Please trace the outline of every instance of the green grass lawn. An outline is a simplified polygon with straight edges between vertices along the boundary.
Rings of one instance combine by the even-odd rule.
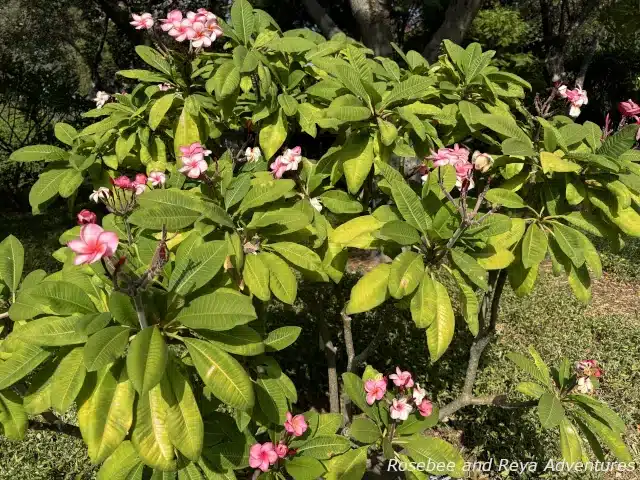
[[[574,299],[564,278],[554,278],[548,269],[542,272],[533,294],[523,299],[517,298],[507,289],[498,327],[499,337],[487,351],[477,383],[477,394],[511,393],[513,400],[520,397],[513,393],[518,382],[524,378],[505,357],[508,351],[526,352],[528,345],[533,345],[550,365],[565,355],[572,361],[595,357],[606,371],[598,395],[619,413],[628,425],[626,440],[636,460],[640,461],[640,282],[636,275],[640,241],[633,241],[619,254],[607,253],[604,257],[606,276],[594,284],[594,300],[587,308]],[[444,404],[460,388],[466,364],[466,350],[471,340],[462,322],[457,330],[453,348],[434,366],[430,364],[423,331],[415,328],[405,315],[389,305],[372,312],[354,317],[353,324],[357,352],[365,347],[380,321],[386,321],[385,338],[369,361],[377,369],[388,372],[396,365],[412,370],[432,394],[437,390],[443,392],[437,401]],[[460,445],[468,459],[504,458],[545,464],[549,458],[558,458],[556,433],[542,431],[534,414],[526,410],[502,410],[490,407],[467,407],[439,428],[438,434]],[[320,314],[328,318],[338,348],[342,347],[338,318],[339,306],[330,288],[307,284],[300,287],[300,299],[293,308],[275,304],[268,311],[270,325],[301,325],[304,331],[297,343],[305,348],[290,348],[277,356],[284,370],[295,379],[299,389],[299,409],[326,406],[326,367],[319,347],[314,315]],[[93,478],[96,469],[89,462],[81,440],[50,432],[29,432],[26,439],[19,443],[9,442],[0,435],[0,480],[75,479]],[[74,223],[64,209],[41,216],[3,216],[0,225],[3,232],[11,232],[23,242],[27,258],[25,272],[37,268],[53,271],[59,264],[48,255],[60,246],[57,241],[59,234]],[[626,476],[581,475],[567,478],[555,473],[545,478],[538,474],[505,476],[499,478],[527,479],[531,478],[638,479],[640,475]],[[337,360],[344,369],[345,359],[343,353]],[[343,290],[356,279],[347,277]]]

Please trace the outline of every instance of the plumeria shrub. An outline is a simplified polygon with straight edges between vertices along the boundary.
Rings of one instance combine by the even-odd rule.
[[[92,123],[80,130],[61,122],[54,129],[61,146],[39,145],[22,148],[11,155],[15,162],[45,161],[48,165],[29,194],[34,213],[42,212],[58,197],[72,200],[90,184],[95,208],[78,212],[78,225],[63,234],[55,255],[62,267],[52,275],[39,270],[23,276],[23,252],[19,240],[9,235],[0,246],[0,275],[9,304],[0,347],[0,423],[6,436],[20,440],[36,415],[54,420],[76,403],[79,430],[101,479],[138,478],[153,471],[153,478],[199,478],[359,478],[389,460],[423,462],[434,472],[462,477],[464,460],[457,448],[429,432],[463,407],[482,405],[537,408],[542,426],[559,431],[561,456],[570,462],[612,454],[624,461],[631,456],[621,437],[624,427],[616,413],[596,398],[600,370],[595,361],[563,362],[551,370],[532,348],[531,358],[515,353],[508,357],[532,378],[516,388],[531,400],[512,403],[505,392],[482,398],[473,394],[481,353],[494,336],[501,295],[507,281],[520,297],[532,291],[541,263],[549,256],[555,274],[565,276],[578,299],[589,302],[591,278],[602,274],[599,255],[589,238],[604,237],[619,247],[625,235],[640,235],[640,156],[634,148],[638,126],[621,124],[618,133],[556,113],[566,111],[576,118],[587,99],[586,91],[555,85],[546,98],[536,97],[533,115],[524,106],[529,83],[492,65],[493,52],[444,42],[444,54],[431,66],[419,53],[396,50],[398,62],[380,56],[340,33],[328,40],[308,28],[283,32],[267,13],[236,0],[228,23],[208,11],[170,12],[159,22],[148,14],[133,15],[132,26],[147,30],[155,45],[136,48],[147,68],[118,72],[134,85],[129,93],[96,95],[96,108],[84,114]],[[307,349],[295,343],[301,329],[295,325],[268,330],[264,313],[269,302],[295,303],[299,282],[339,283],[353,249],[377,251],[381,262],[356,282],[342,311],[348,366],[340,381],[330,376],[331,412],[298,411],[295,380],[284,374],[277,360],[280,349]],[[447,353],[455,334],[455,306],[474,338],[461,394],[447,405],[436,405],[410,371],[377,372],[369,365],[359,374],[378,339],[356,356],[351,331],[352,319],[387,302],[406,310],[417,328],[425,330],[425,353],[435,362]],[[328,353],[335,352],[323,317],[316,321]]]

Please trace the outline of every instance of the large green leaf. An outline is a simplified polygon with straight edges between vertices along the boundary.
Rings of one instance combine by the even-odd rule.
[[[38,179],[29,192],[29,203],[34,209],[43,204],[54,197],[58,194],[60,184],[67,175],[70,169],[60,168],[54,168],[56,169],[47,170],[40,174]]]
[[[131,480],[133,479],[129,476],[141,466],[140,458],[133,446],[131,442],[127,440],[121,443],[118,447],[112,454],[103,464],[97,474],[97,480]]]
[[[393,298],[400,299],[412,293],[419,285],[424,273],[424,265],[422,256],[416,252],[410,251],[406,251],[397,256],[393,261],[389,273],[388,282],[389,292]]]
[[[170,93],[163,96],[156,101],[151,108],[149,114],[149,127],[154,131],[160,124],[171,107],[175,98],[175,94]]]
[[[355,194],[359,191],[367,177],[373,165],[374,155],[374,143],[372,137],[360,135],[351,140],[343,149],[345,153],[343,157],[343,169],[348,189],[351,194]]]
[[[479,265],[475,259],[466,253],[460,250],[451,250],[450,253],[453,263],[476,285],[486,291],[489,290],[487,271]]]
[[[262,336],[257,331],[246,325],[241,325],[229,330],[218,332],[207,332],[203,335],[210,341],[227,352],[238,355],[247,356],[253,356],[262,354],[265,350],[265,346],[262,340]]]
[[[76,328],[78,317],[42,317],[28,323],[13,334],[24,342],[42,346],[59,346],[79,344],[85,343],[88,339],[86,334],[77,333]]]
[[[85,345],[84,354],[84,362],[88,372],[96,371],[112,363],[123,354],[128,343],[130,328],[125,326],[112,326],[99,331],[91,336]]]
[[[528,228],[523,239],[522,246],[522,262],[525,268],[530,268],[542,262],[545,258],[548,247],[548,240],[546,234],[537,223],[532,223]]]
[[[12,235],[8,235],[0,244],[0,282],[4,282],[12,293],[16,292],[21,281],[24,263],[24,248],[18,239]]]
[[[538,405],[538,415],[543,428],[553,428],[559,425],[565,417],[563,408],[560,399],[551,393],[545,393],[540,397]]]
[[[332,243],[338,244],[344,246],[362,247],[362,243],[366,244],[374,240],[372,233],[380,228],[384,223],[371,215],[364,215],[352,219],[342,224],[330,233],[329,238]]]
[[[291,242],[279,242],[267,245],[269,248],[277,253],[290,263],[306,270],[317,271],[322,271],[322,261],[318,254],[303,245]]]
[[[216,397],[228,405],[245,411],[251,408],[255,402],[252,382],[243,368],[234,358],[212,343],[201,340],[184,338],[184,341],[198,373],[203,380],[205,384]]]
[[[163,470],[174,470],[176,466],[173,445],[171,441],[171,433],[168,426],[169,405],[162,391],[161,384],[157,385],[147,392],[138,396],[136,408],[135,422],[132,428],[131,441],[141,459],[149,466]]]
[[[543,151],[540,154],[540,160],[542,167],[544,173],[557,172],[579,172],[582,168],[580,165],[564,159],[553,153]]]
[[[375,419],[378,418],[373,407],[368,405],[364,388],[364,382],[360,377],[350,372],[342,373],[343,386],[346,393],[351,401],[368,416]]]
[[[54,314],[63,315],[84,314],[96,312],[96,308],[88,294],[80,287],[72,283],[61,281],[45,281],[29,294],[35,297],[49,307]]]
[[[184,456],[193,461],[199,460],[204,440],[204,425],[197,402],[188,379],[182,374],[172,359],[167,370],[167,383],[162,383],[163,393],[170,387],[170,392],[166,392],[171,398],[167,415],[167,423],[171,442]]]
[[[269,349],[279,351],[289,346],[295,342],[301,333],[301,327],[293,326],[285,326],[271,331],[265,339],[264,343]]]
[[[425,235],[430,226],[431,222],[425,211],[417,194],[405,182],[393,182],[391,192],[397,207],[404,219],[412,226]]]
[[[497,114],[483,114],[478,117],[478,123],[490,129],[504,137],[509,138],[514,138],[528,145],[532,144],[529,137],[517,124],[515,120],[510,116]]]
[[[9,158],[10,161],[23,162],[46,161],[46,162],[57,161],[65,161],[68,157],[68,153],[61,148],[50,145],[29,145],[12,152]]]
[[[295,185],[294,181],[287,179],[274,179],[267,182],[256,185],[249,191],[243,199],[239,207],[239,212],[244,212],[249,209],[256,208],[279,199],[289,192],[294,189]]]
[[[428,472],[434,474],[449,475],[455,478],[460,478],[464,476],[463,465],[464,467],[464,460],[457,448],[442,439],[431,437],[414,436],[410,438],[405,447],[408,454],[415,462],[422,462],[427,465],[434,465],[434,469],[427,469]],[[447,465],[446,470],[438,471],[436,465]],[[453,462],[454,466],[453,470],[448,469],[450,462]]]
[[[65,413],[71,406],[80,392],[83,385],[87,373],[84,363],[84,356],[83,347],[76,347],[67,353],[60,362],[52,378],[50,396],[51,394],[51,404],[59,413]]]
[[[245,324],[257,318],[255,310],[249,297],[231,289],[221,288],[210,294],[200,296],[195,299],[186,307],[181,310],[175,320],[190,328],[220,331],[228,330],[236,326]]]
[[[328,459],[332,457],[343,453],[350,449],[350,440],[340,435],[320,435],[312,438],[303,444],[297,449],[297,453],[303,456],[315,458],[321,460]]]
[[[387,97],[383,101],[379,107],[379,111],[387,108],[394,103],[403,100],[409,100],[422,97],[432,84],[432,80],[428,78],[414,75],[405,80],[395,85]]]
[[[277,298],[283,302],[289,304],[293,304],[297,296],[297,281],[294,273],[284,260],[272,253],[263,252],[260,254],[262,259],[269,269],[269,281],[270,289]]]
[[[197,122],[187,110],[187,108],[183,108],[180,116],[175,127],[174,146],[174,154],[176,159],[180,159],[182,156],[180,149],[181,146],[187,146],[200,141],[200,136]]]
[[[382,304],[388,298],[389,292],[388,286],[391,267],[389,264],[380,264],[364,275],[351,290],[349,302],[346,307],[346,313],[350,315],[353,314],[368,311]]]
[[[245,283],[249,288],[250,292],[262,301],[269,301],[271,294],[269,287],[269,270],[260,253],[255,255],[247,255],[245,259],[243,273],[243,279]]]
[[[164,74],[171,75],[171,69],[169,63],[160,52],[150,47],[142,45],[139,45],[135,47],[136,52],[141,58],[144,62],[158,70]]]
[[[368,444],[373,444],[381,437],[382,433],[377,425],[372,420],[365,416],[361,416],[353,419],[353,421],[349,429],[349,433],[352,438],[361,443]]]
[[[133,407],[135,396],[135,390],[132,384],[128,379],[125,367],[118,369],[108,369],[97,374],[90,374],[94,382],[97,376],[97,382],[94,388],[83,399],[79,401],[78,422],[83,439],[87,446],[90,459],[95,463],[100,463],[112,454],[123,441],[128,433],[133,421]]]
[[[580,438],[576,428],[568,419],[563,418],[559,425],[560,433],[560,447],[563,459],[570,464],[573,464],[582,460],[582,448]]]
[[[553,228],[553,235],[558,245],[562,251],[571,261],[576,267],[580,267],[585,263],[585,259],[582,240],[577,231],[572,228],[559,223],[554,223]]]
[[[447,290],[440,282],[434,280],[437,302],[436,313],[435,318],[426,330],[427,339],[427,343],[432,362],[436,361],[445,353],[453,338],[455,327],[455,319],[453,310]]]
[[[456,270],[452,270],[452,273],[457,282],[460,293],[460,301],[462,308],[462,313],[471,333],[475,336],[477,336],[479,332],[479,320],[478,316],[479,312],[479,303],[474,288],[471,286],[460,272]]]
[[[412,318],[418,328],[427,328],[435,319],[437,308],[437,294],[434,283],[427,269],[423,276],[419,286],[411,300],[410,307]]]
[[[24,438],[28,425],[28,417],[26,411],[24,410],[22,398],[11,390],[7,389],[0,392],[0,426],[2,426],[4,436],[11,440],[20,441]]]
[[[267,161],[271,159],[284,143],[286,139],[288,124],[284,113],[280,108],[278,111],[274,113],[265,120],[259,134],[259,140],[260,146]]]
[[[129,326],[134,328],[138,327],[139,323],[133,300],[131,297],[121,292],[115,291],[111,293],[108,302],[108,306],[114,320],[122,325]]]
[[[6,360],[0,362],[0,391],[14,384],[27,375],[50,356],[50,352],[46,351],[35,345],[27,344],[20,342],[18,348],[12,352],[10,357]]]
[[[159,383],[163,376],[166,368],[168,356],[168,348],[160,331],[157,326],[150,326],[138,332],[132,341],[128,350],[126,360],[126,364],[128,375],[137,392],[142,395],[146,394],[148,391]]]
[[[254,30],[254,18],[252,6],[247,0],[235,0],[231,8],[231,20],[236,34],[242,43],[248,45]]]
[[[493,188],[488,191],[485,196],[486,200],[494,204],[499,205],[510,208],[525,208],[526,205],[521,197],[516,193],[510,190],[499,188]]]
[[[191,292],[203,286],[213,278],[221,268],[227,255],[227,246],[224,240],[207,242],[194,248],[188,252],[188,257],[177,259],[169,284],[169,289],[180,295],[184,296]]]
[[[322,478],[326,470],[322,463],[317,459],[310,457],[294,457],[286,462],[285,467],[288,473],[295,480],[315,480],[319,478]]]

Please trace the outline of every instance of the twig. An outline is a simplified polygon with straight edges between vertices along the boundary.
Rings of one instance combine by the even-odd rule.
[[[328,379],[329,390],[330,412],[333,413],[340,413],[340,399],[338,383],[336,355],[337,349],[333,344],[326,320],[321,314],[318,319],[319,321],[321,342],[327,359]]]

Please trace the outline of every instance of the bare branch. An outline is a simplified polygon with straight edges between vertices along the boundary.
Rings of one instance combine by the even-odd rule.
[[[327,14],[325,9],[319,4],[317,0],[301,0],[313,20],[317,24],[324,36],[330,39],[333,36],[338,33],[342,33],[330,16]]]

